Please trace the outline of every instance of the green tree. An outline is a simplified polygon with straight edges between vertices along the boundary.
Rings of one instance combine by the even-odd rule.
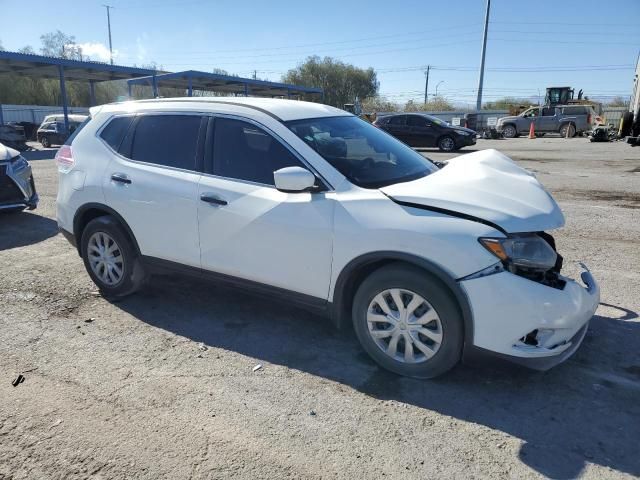
[[[294,69],[289,70],[282,78],[283,82],[302,86],[323,88],[324,92],[324,103],[341,108],[347,103],[354,103],[356,96],[362,101],[377,94],[379,86],[376,73],[373,68],[362,69],[329,57],[321,58],[317,56],[310,56],[304,62]]]
[[[362,103],[362,108],[363,112],[369,113],[380,112],[392,112],[400,110],[400,106],[396,103],[391,101],[384,97],[376,95],[372,97],[366,98]]]
[[[506,97],[492,101],[483,104],[482,109],[487,110],[508,110],[514,107],[518,107],[522,106],[525,107],[531,105],[532,103],[531,99],[523,98],[507,97]]]
[[[426,103],[420,102],[419,103],[412,100],[410,100],[405,104],[404,109],[405,112],[432,111],[432,112],[449,111],[454,111],[455,107],[447,100],[443,97],[439,96],[435,96]]]

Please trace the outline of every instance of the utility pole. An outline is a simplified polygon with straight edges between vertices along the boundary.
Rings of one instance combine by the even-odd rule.
[[[257,78],[257,70],[254,70],[253,75],[253,79],[256,80]]]
[[[424,99],[424,103],[427,104],[428,98],[428,85],[429,79],[430,65],[428,65],[425,74],[425,88]]]
[[[487,39],[489,19],[490,9],[490,1],[492,0],[487,0],[485,22],[482,47],[478,89],[477,97],[476,110],[481,110],[482,102],[483,79],[484,75],[485,60]]]
[[[107,12],[108,28],[109,47],[110,53],[110,62],[112,66],[113,64],[113,59],[112,40],[110,22],[110,9],[114,7],[107,5],[101,5],[105,7]]]

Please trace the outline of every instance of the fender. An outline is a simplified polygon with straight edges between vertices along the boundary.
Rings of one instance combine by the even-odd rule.
[[[141,252],[136,238],[128,224],[120,214],[112,208],[100,203],[87,203],[78,208],[75,214],[73,222],[73,233],[76,241],[78,252],[81,256],[81,241],[80,222],[86,212],[92,209],[101,210],[117,219],[126,231],[133,243],[137,254],[141,254]]]
[[[339,328],[344,327],[351,315],[349,308],[351,297],[355,292],[355,286],[349,284],[351,279],[358,275],[359,271],[369,265],[384,264],[399,261],[414,265],[428,272],[439,280],[453,293],[462,313],[465,333],[465,346],[473,345],[473,321],[472,312],[467,295],[459,283],[445,269],[433,262],[421,257],[403,252],[391,251],[378,251],[362,255],[350,261],[339,274],[335,285],[333,298],[329,309],[332,320]]]

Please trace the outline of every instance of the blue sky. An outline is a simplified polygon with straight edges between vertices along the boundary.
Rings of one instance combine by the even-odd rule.
[[[247,77],[256,69],[260,78],[279,80],[281,75],[310,55],[331,56],[362,67],[373,67],[379,72],[380,92],[394,101],[421,100],[424,90],[424,66],[432,64],[429,86],[431,94],[439,82],[438,92],[456,103],[475,103],[485,0],[358,1],[328,0],[314,2],[231,0],[108,0],[115,7],[111,12],[113,43],[117,63],[139,65],[154,62],[171,71],[194,69],[209,71],[218,67]],[[567,85],[584,89],[586,94],[603,99],[616,95],[630,95],[633,70],[640,47],[640,0],[492,0],[485,78],[485,101],[504,96],[535,96],[549,85]],[[104,60],[108,43],[104,0],[67,1],[31,0],[26,3],[13,0],[0,0],[1,23],[0,40],[6,50],[14,50],[29,44],[38,49],[40,34],[58,29],[74,36],[93,60]]]

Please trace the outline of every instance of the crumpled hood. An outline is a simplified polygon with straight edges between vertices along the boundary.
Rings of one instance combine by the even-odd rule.
[[[381,189],[384,194],[397,201],[453,212],[491,222],[509,233],[542,231],[558,228],[564,226],[564,217],[557,203],[538,181],[533,174],[515,164],[510,158],[494,149],[489,149],[460,156],[450,160],[446,167],[418,180],[388,186]]]
[[[16,150],[9,147],[7,147],[1,143],[0,144],[0,162],[8,161],[17,156],[21,153],[20,152]]]

